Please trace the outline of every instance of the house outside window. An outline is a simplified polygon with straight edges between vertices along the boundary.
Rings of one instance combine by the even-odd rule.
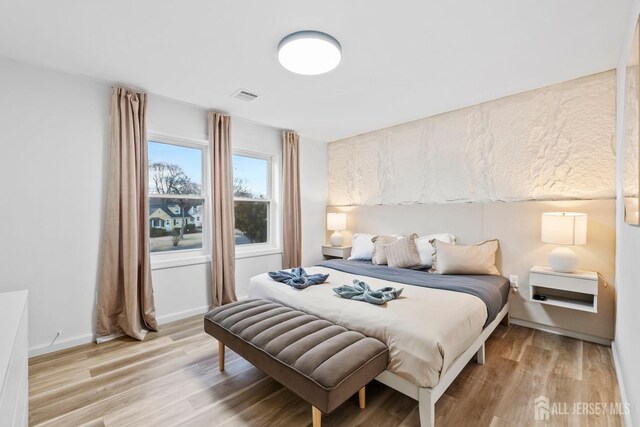
[[[234,204],[235,222],[235,245],[238,253],[254,249],[278,247],[278,243],[275,237],[277,228],[276,220],[277,216],[277,209],[273,191],[274,172],[273,157],[270,155],[246,151],[234,150],[233,161]]]
[[[202,216],[208,202],[208,183],[205,178],[208,170],[208,147],[206,141],[199,141],[149,134],[148,144],[149,170],[149,198],[150,250],[155,259],[160,256],[164,259],[173,254],[198,252],[198,255],[205,255],[208,250],[208,239],[202,238],[207,235],[208,223],[195,220],[194,212]]]

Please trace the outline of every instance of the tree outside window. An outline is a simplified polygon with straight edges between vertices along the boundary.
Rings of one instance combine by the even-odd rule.
[[[261,158],[248,155],[234,154],[233,158],[234,180],[235,237],[236,245],[264,244],[269,242],[269,228],[271,197],[271,184],[270,180],[271,166],[271,160],[267,158]]]
[[[167,142],[149,141],[149,202],[150,244],[151,252],[162,252],[179,250],[202,249],[202,240],[203,224],[201,220],[205,197],[202,186],[203,178],[203,149],[193,148]]]

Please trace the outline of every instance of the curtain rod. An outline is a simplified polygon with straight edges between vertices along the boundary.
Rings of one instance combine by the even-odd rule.
[[[146,90],[125,84],[115,82],[112,87],[121,87],[135,92],[146,93],[148,92]]]

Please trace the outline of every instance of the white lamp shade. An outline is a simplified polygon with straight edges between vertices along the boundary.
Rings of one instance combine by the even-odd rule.
[[[327,213],[327,230],[337,231],[344,230],[347,228],[346,224],[347,222],[346,213]]]
[[[584,245],[587,241],[587,214],[583,213],[567,212],[549,212],[542,215],[541,239],[543,242],[562,245]]]

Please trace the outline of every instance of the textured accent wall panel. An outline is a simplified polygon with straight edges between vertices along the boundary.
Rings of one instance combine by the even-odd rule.
[[[355,205],[577,199],[615,198],[615,147],[614,143],[616,79],[614,70],[519,94],[458,110],[333,142],[328,145],[329,201],[331,205]]]

